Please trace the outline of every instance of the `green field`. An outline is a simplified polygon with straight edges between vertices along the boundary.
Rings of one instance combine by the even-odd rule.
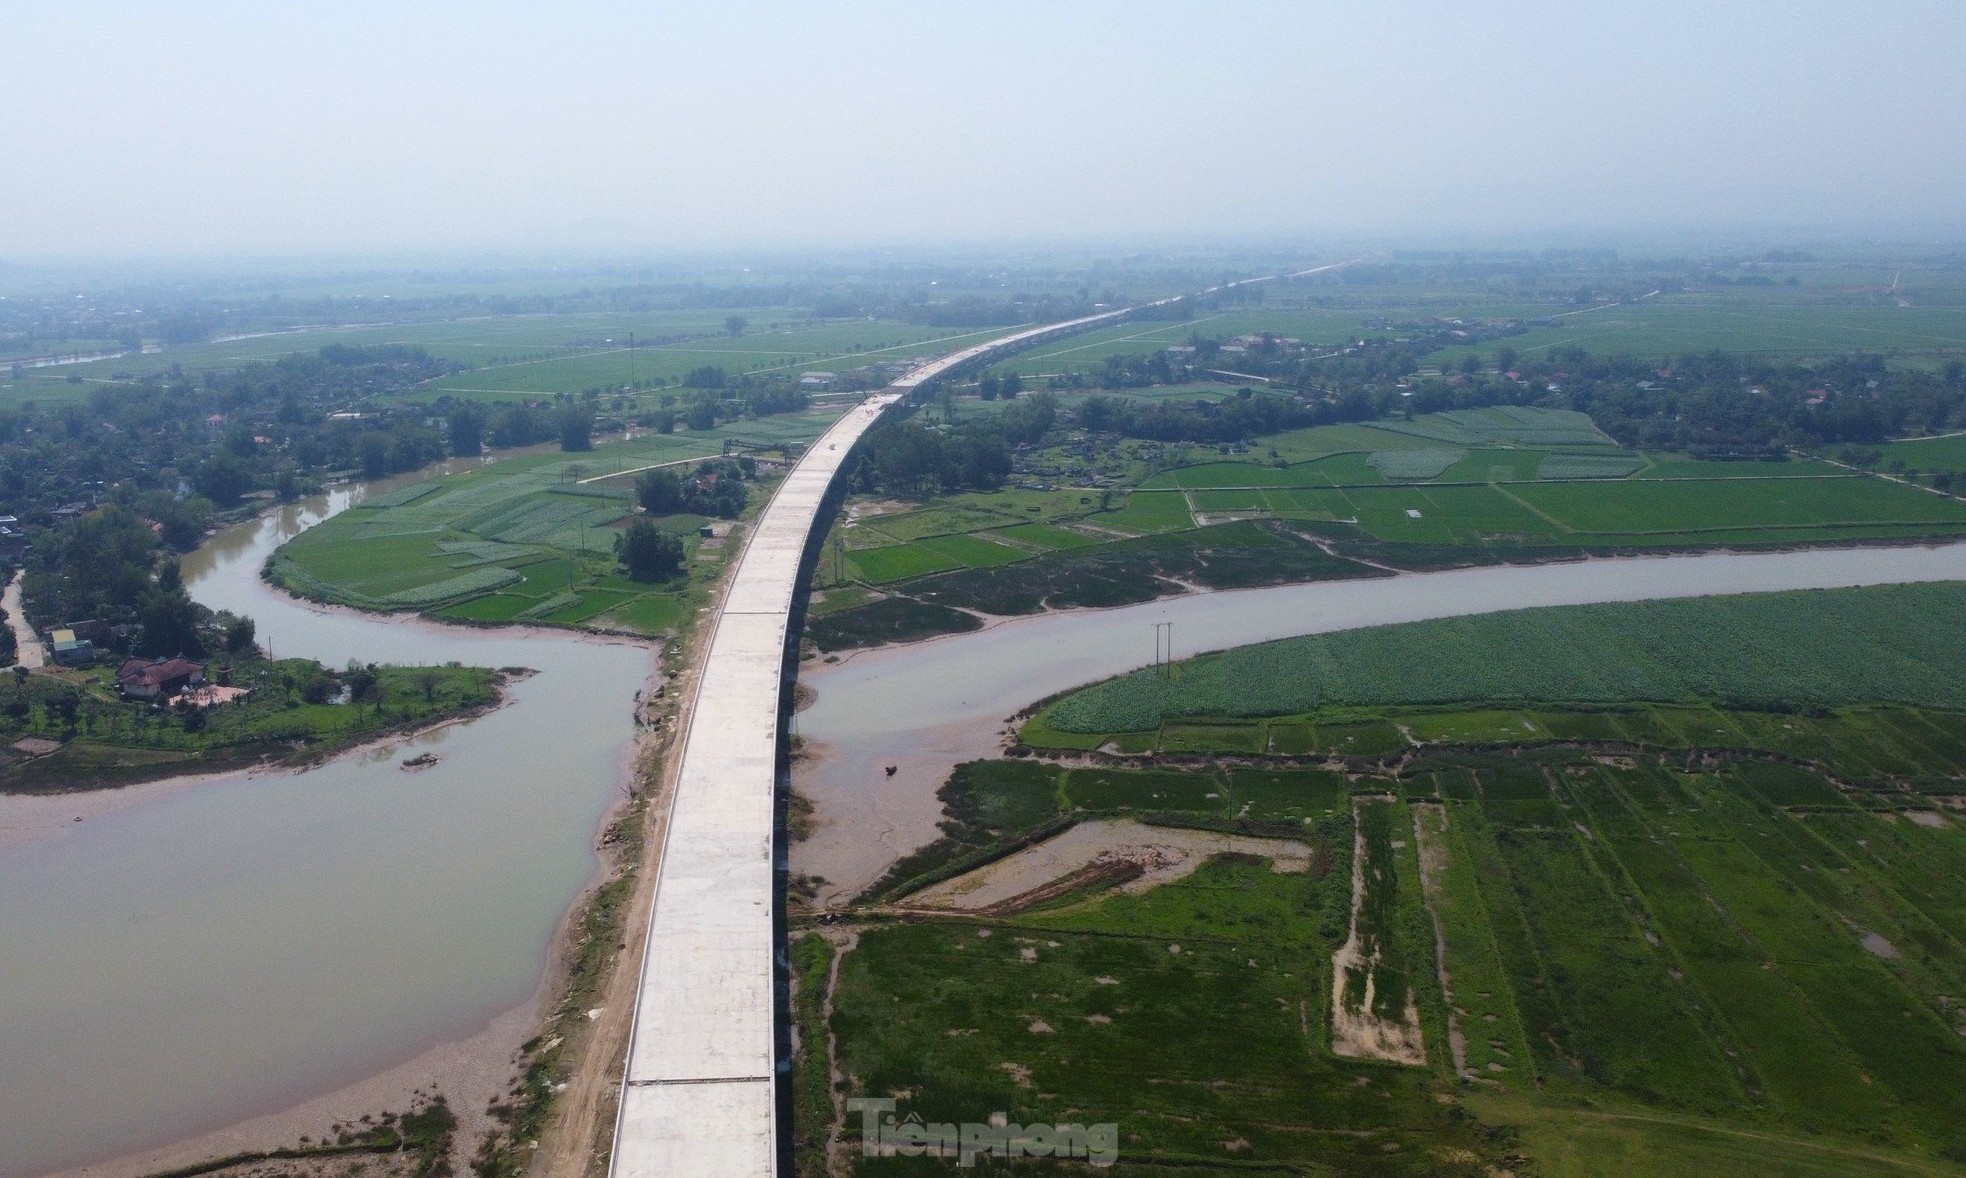
[[[1531,326],[1526,334],[1472,345],[1463,350],[1489,359],[1504,345],[1524,354],[1573,345],[1599,355],[1623,353],[1644,357],[1666,357],[1717,350],[1782,357],[1816,356],[1851,351],[1880,352],[1907,358],[1966,352],[1966,314],[1945,291],[1934,305],[1904,306],[1852,299],[1809,288],[1663,294],[1640,300],[1583,310],[1571,305],[1541,304],[1462,291],[1428,291],[1405,286],[1359,290],[1350,307],[1279,306],[1271,309],[1222,311],[1182,323],[1140,321],[1089,333],[1033,350],[1007,365],[1029,376],[1068,373],[1098,374],[1111,353],[1143,354],[1187,341],[1193,333],[1215,338],[1262,332],[1297,338],[1314,348],[1341,346],[1367,335],[1400,334],[1363,328],[1366,319],[1464,315],[1491,320],[1554,318],[1560,326]],[[1236,365],[1225,355],[1216,366],[1232,371]]]
[[[855,321],[749,332],[739,337],[710,336],[686,342],[628,349],[622,340],[618,346],[487,366],[432,382],[420,391],[464,394],[483,399],[519,399],[655,379],[676,385],[690,370],[712,365],[732,374],[774,372],[796,374],[803,370],[843,371],[877,362],[943,354],[1007,333],[1004,327],[963,333],[890,321]]]
[[[1966,964],[1966,826],[1940,806],[1966,784],[1966,715],[1863,706],[1844,717],[1706,710],[1733,738],[1712,740],[1699,764],[1667,750],[1516,741],[1525,713],[1505,708],[1431,714],[1465,743],[1388,770],[1357,762],[1350,771],[1190,761],[1092,770],[1018,761],[967,764],[944,790],[953,838],[909,860],[915,882],[890,878],[887,897],[960,873],[1073,820],[1110,815],[1313,841],[1314,870],[1286,876],[1245,855],[1221,855],[1187,878],[1132,896],[1099,881],[990,919],[914,915],[903,925],[864,913],[822,1029],[816,1001],[800,1017],[808,1036],[830,1029],[853,1093],[901,1093],[902,1113],[962,1121],[971,1107],[1008,1110],[1014,1122],[1117,1120],[1134,1173],[1324,1172],[1374,1174],[1601,1173],[1956,1174],[1966,1062],[1958,994]],[[1351,927],[1373,946],[1375,995],[1416,995],[1426,1061],[1406,1067],[1332,1054],[1332,955]],[[1923,790],[1842,761],[1833,775],[1751,748],[1740,737],[1776,721],[1799,747],[1865,740],[1876,763],[1921,761],[1940,739],[1954,750]],[[1363,906],[1348,920],[1354,822],[1365,853]]]
[[[1943,583],[1520,610],[1295,638],[1206,655],[1176,664],[1171,675],[1139,672],[1074,692],[1043,712],[1044,723],[1055,730],[1090,734],[1149,731],[1179,720],[1300,715],[1332,708],[1445,704],[1476,700],[1546,703],[1705,702],[1779,699],[1823,708],[1876,700],[1945,708],[1966,708],[1966,628],[1951,622],[1966,613],[1966,585]]]
[[[495,623],[521,621],[598,626],[641,633],[668,632],[688,616],[718,565],[688,561],[688,577],[666,586],[637,585],[616,575],[613,540],[632,511],[632,471],[651,465],[718,455],[729,437],[755,443],[811,440],[833,420],[832,413],[814,412],[737,423],[710,431],[644,436],[632,442],[603,444],[587,455],[549,454],[503,459],[465,473],[414,484],[376,496],[308,531],[276,552],[268,574],[287,589],[307,597],[370,609],[416,609],[456,621]],[[660,525],[683,536],[690,557],[696,554],[699,516],[675,516]]]
[[[1122,538],[1052,550],[1018,548],[974,537],[943,537],[990,547],[986,550],[938,548],[938,539],[851,552],[842,559],[870,580],[879,575],[906,584],[906,594],[826,613],[809,624],[806,636],[823,649],[846,649],[866,642],[909,640],[934,633],[973,629],[978,623],[969,611],[1010,617],[1049,608],[1102,607],[1145,601],[1180,591],[1180,582],[1215,588],[1239,588],[1288,582],[1386,575],[1382,570],[1325,552],[1320,545],[1269,523],[1247,521],[1157,535]],[[821,591],[829,595],[841,587],[829,578]],[[823,560],[822,574],[830,576],[832,560]]]
[[[842,371],[880,361],[941,354],[1005,333],[1007,327],[968,331],[909,324],[894,320],[813,321],[794,309],[778,308],[737,309],[752,325],[736,338],[723,329],[729,309],[689,309],[613,314],[518,315],[270,332],[228,341],[172,346],[155,353],[23,371],[17,379],[0,366],[0,397],[32,398],[45,403],[78,400],[104,383],[182,368],[189,371],[221,370],[336,345],[402,344],[423,347],[435,356],[472,365],[474,369],[424,386],[417,395],[451,392],[491,400],[520,399],[654,380],[674,386],[690,369],[716,365],[730,373],[816,370]],[[638,346],[627,347],[631,331]]]
[[[1941,471],[1956,473],[1966,472],[1966,434],[1955,434],[1950,436],[1892,442],[1876,447],[1884,463],[1902,462],[1911,470],[1926,473]]]
[[[1597,354],[1623,353],[1662,357],[1720,350],[1778,356],[1817,356],[1849,350],[1907,354],[1946,354],[1966,349],[1966,309],[1946,306],[1909,307],[1886,305],[1857,306],[1809,305],[1773,299],[1681,295],[1569,315],[1561,329],[1533,328],[1528,334],[1506,342],[1520,353],[1573,345]],[[1474,351],[1491,355],[1498,345],[1484,345]]]
[[[1714,461],[1624,450],[1612,444],[1580,413],[1526,407],[1499,407],[1288,431],[1260,440],[1243,456],[1219,447],[1127,441],[1095,457],[1057,443],[1024,459],[1034,467],[1080,473],[1079,486],[1019,487],[942,496],[897,511],[887,504],[836,522],[812,585],[818,591],[856,584],[950,605],[950,583],[1004,565],[1001,577],[1053,591],[1102,562],[1088,558],[1132,536],[1199,542],[1200,529],[1230,521],[1267,520],[1319,536],[1340,556],[1405,570],[1558,558],[1576,553],[1893,541],[1966,535],[1966,501],[1808,456],[1776,461]],[[960,590],[961,605],[990,612],[1030,613],[1044,594]],[[934,628],[892,631],[885,617],[903,607],[883,602],[869,625],[882,634],[924,636]],[[1146,600],[1138,591],[1117,597],[1088,585],[1088,601]],[[1904,445],[1952,446],[1948,440]]]

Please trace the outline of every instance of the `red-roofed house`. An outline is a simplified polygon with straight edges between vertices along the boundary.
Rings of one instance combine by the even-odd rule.
[[[189,687],[200,687],[205,683],[204,666],[180,658],[149,660],[138,658],[127,659],[119,668],[116,677],[119,690],[128,698],[153,699],[174,694]]]

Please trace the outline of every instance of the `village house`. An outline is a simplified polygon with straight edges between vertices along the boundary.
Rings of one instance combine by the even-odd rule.
[[[129,658],[118,667],[116,678],[119,691],[128,699],[154,699],[170,696],[184,690],[203,686],[205,682],[204,667],[182,657],[167,659]]]
[[[72,629],[58,628],[49,633],[53,659],[58,665],[67,666],[86,665],[94,659],[94,645],[88,638],[78,638]]]

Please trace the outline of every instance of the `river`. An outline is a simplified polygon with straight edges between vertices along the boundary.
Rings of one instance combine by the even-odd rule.
[[[630,767],[634,698],[652,670],[650,647],[537,630],[484,631],[313,609],[266,588],[256,571],[276,545],[359,498],[359,489],[304,503],[223,533],[183,563],[187,587],[201,603],[253,615],[260,639],[282,657],[531,667],[539,673],[511,687],[509,705],[472,721],[304,771],[225,775],[188,788],[156,790],[0,851],[0,1177],[16,1178],[143,1152],[297,1105],[468,1037],[532,1001],[544,978],[555,928],[596,869],[595,836]],[[439,755],[435,767],[407,773],[399,761],[422,750]]]
[[[152,794],[0,851],[0,1177],[14,1178],[132,1154],[294,1106],[476,1033],[536,995],[557,924],[595,868],[594,835],[624,776],[634,733],[631,700],[650,672],[649,648],[536,631],[479,631],[309,608],[265,588],[256,570],[277,544],[353,501],[359,490],[303,504],[222,534],[185,563],[186,582],[200,602],[253,615],[261,636],[280,656],[529,666],[541,672],[513,687],[511,705],[471,722],[299,773],[239,774]],[[816,755],[797,766],[797,783],[819,803],[819,831],[794,850],[794,868],[828,876],[827,894],[851,893],[935,831],[934,791],[951,763],[993,751],[1007,715],[1040,697],[1150,662],[1155,622],[1173,622],[1177,655],[1296,634],[1528,606],[1966,577],[1966,544],[1939,547],[1651,558],[1476,570],[1188,596],[1111,610],[1046,615],[800,670],[819,697],[795,722]],[[404,773],[400,759],[428,749],[441,759],[428,771]]]
[[[794,766],[794,784],[817,804],[815,832],[792,850],[792,870],[826,878],[820,898],[833,901],[870,885],[893,860],[934,838],[941,811],[933,793],[958,761],[996,754],[1007,717],[1039,699],[1152,663],[1156,624],[1171,623],[1175,657],[1291,636],[1528,607],[1966,578],[1966,543],[1931,546],[1598,559],[1527,567],[1498,567],[1190,595],[1113,609],[1044,614],[1007,621],[981,631],[860,653],[835,664],[805,663],[799,681],[817,697],[795,720],[811,754]]]

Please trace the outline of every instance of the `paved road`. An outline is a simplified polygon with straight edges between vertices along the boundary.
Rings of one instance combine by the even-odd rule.
[[[25,619],[21,599],[21,580],[24,574],[19,572],[8,583],[0,600],[0,605],[7,613],[7,624],[11,626],[16,637],[18,666],[33,669],[43,667],[45,660],[45,649],[39,637]]]

